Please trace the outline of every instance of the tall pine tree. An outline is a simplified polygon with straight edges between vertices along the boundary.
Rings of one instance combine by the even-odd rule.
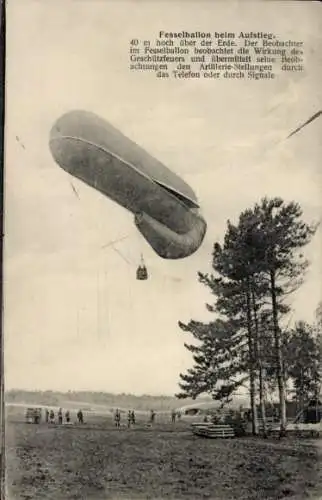
[[[193,321],[186,325],[179,323],[182,329],[191,333],[201,343],[198,347],[193,345],[185,345],[193,354],[195,365],[186,375],[181,374],[181,397],[208,392],[219,398],[231,394],[247,376],[249,380],[251,407],[253,419],[253,432],[257,433],[256,422],[256,379],[259,379],[260,396],[263,419],[265,415],[263,387],[264,382],[263,365],[272,365],[276,376],[279,393],[281,422],[281,434],[285,433],[286,421],[284,367],[282,354],[283,338],[281,326],[281,316],[288,312],[289,308],[285,303],[285,297],[297,289],[301,283],[308,264],[301,253],[301,249],[309,243],[316,230],[316,226],[306,224],[301,220],[302,212],[300,206],[293,202],[287,204],[280,198],[269,199],[265,198],[252,209],[248,209],[241,214],[237,226],[228,221],[223,245],[215,243],[213,254],[213,268],[217,276],[199,273],[199,280],[209,287],[216,299],[214,305],[207,305],[208,309],[216,313],[221,322],[216,321],[207,325]],[[269,342],[274,344],[274,355],[270,360],[264,359],[263,350],[268,337]]]
[[[284,300],[302,284],[305,272],[309,264],[302,254],[302,248],[310,242],[317,229],[317,225],[310,225],[302,221],[302,210],[298,203],[292,202],[287,204],[280,198],[269,199],[263,198],[260,204],[256,204],[253,213],[256,220],[252,232],[252,242],[261,272],[266,274],[269,279],[269,294],[271,302],[272,320],[275,353],[276,375],[279,394],[281,425],[281,435],[285,435],[286,427],[286,397],[282,348],[282,331],[280,321],[279,306],[285,307]]]

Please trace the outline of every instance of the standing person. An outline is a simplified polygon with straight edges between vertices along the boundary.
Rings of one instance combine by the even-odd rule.
[[[171,415],[171,422],[174,423],[175,423],[176,419],[176,411],[174,410],[172,410]]]
[[[63,419],[62,408],[59,408],[58,415],[58,423],[61,425],[63,423]]]
[[[131,415],[131,422],[134,426],[136,422],[136,420],[135,414],[134,410],[132,410]]]
[[[154,423],[156,414],[153,409],[152,409],[150,413],[150,421],[152,425]]]
[[[116,409],[114,418],[115,422],[115,425],[118,429],[120,426],[121,415],[119,409]]]
[[[52,410],[51,409],[49,416],[49,421],[50,423],[54,423],[55,417],[54,411]]]
[[[83,424],[83,413],[81,409],[80,409],[77,414],[78,422],[81,424]]]
[[[131,426],[132,418],[132,413],[130,409],[128,412],[128,428],[132,427]]]
[[[47,408],[45,411],[45,422],[48,423],[49,421],[49,411]]]
[[[67,410],[65,414],[65,416],[67,424],[71,423],[70,422],[70,412]]]

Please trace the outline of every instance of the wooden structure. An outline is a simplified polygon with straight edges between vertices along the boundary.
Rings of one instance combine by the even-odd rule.
[[[230,425],[209,423],[205,422],[206,423],[196,423],[192,424],[192,431],[195,435],[203,437],[214,438],[234,438],[235,434],[234,430]]]

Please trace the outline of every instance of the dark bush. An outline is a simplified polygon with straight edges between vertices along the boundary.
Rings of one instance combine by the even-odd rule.
[[[228,413],[225,417],[224,422],[226,425],[230,425],[234,430],[236,438],[237,437],[245,436],[246,434],[246,423],[239,412],[233,412],[233,411]]]

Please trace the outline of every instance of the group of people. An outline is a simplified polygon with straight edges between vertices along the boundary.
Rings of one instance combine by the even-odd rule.
[[[128,410],[127,415],[127,424],[128,428],[129,428],[136,423],[136,418],[135,411],[133,410]],[[119,428],[121,425],[121,411],[117,408],[114,414],[114,416],[115,426]],[[150,423],[152,424],[155,420],[156,413],[152,409],[150,412]]]
[[[135,425],[136,421],[135,414],[134,410],[129,410],[128,413],[128,426],[130,429],[131,425]]]
[[[51,424],[57,423],[61,426],[63,423],[70,424],[71,422],[71,418],[70,411],[66,410],[63,414],[63,409],[59,408],[57,415],[57,419],[54,411],[52,408],[51,410],[47,409],[45,411],[45,422]],[[136,424],[136,416],[134,410],[128,410],[127,415],[127,427],[130,428],[131,426]],[[121,425],[121,412],[119,409],[115,409],[114,418],[115,426],[119,428]],[[148,423],[150,425],[154,425],[156,417],[156,412],[152,409],[150,411]],[[171,410],[171,422],[175,423],[177,418],[179,419],[181,415],[175,410]],[[79,410],[76,415],[77,417],[77,421],[80,425],[84,423],[84,418],[82,410]]]
[[[129,428],[136,423],[136,418],[134,410],[129,410],[127,414],[127,424],[128,428]],[[119,428],[121,425],[121,411],[118,409],[116,409],[114,416],[115,426]]]
[[[65,421],[67,424],[71,423],[70,411],[66,410],[65,414],[63,416],[63,411],[60,407],[57,413],[57,423],[61,425],[64,421],[64,417],[65,417]],[[55,422],[55,414],[54,410],[50,410],[50,412],[47,408],[45,411],[45,422],[48,423],[54,424]],[[84,423],[83,414],[82,410],[77,411],[77,417],[78,423]]]
[[[136,418],[134,410],[129,410],[127,413],[127,424],[128,428],[129,428],[136,423]],[[121,411],[118,409],[116,409],[114,415],[115,426],[119,428],[121,425]],[[179,420],[181,416],[180,412],[175,411],[177,410],[172,410],[171,415],[171,422],[175,424],[177,417]],[[151,425],[155,423],[156,416],[156,412],[154,410],[150,410],[149,421],[148,423]]]

